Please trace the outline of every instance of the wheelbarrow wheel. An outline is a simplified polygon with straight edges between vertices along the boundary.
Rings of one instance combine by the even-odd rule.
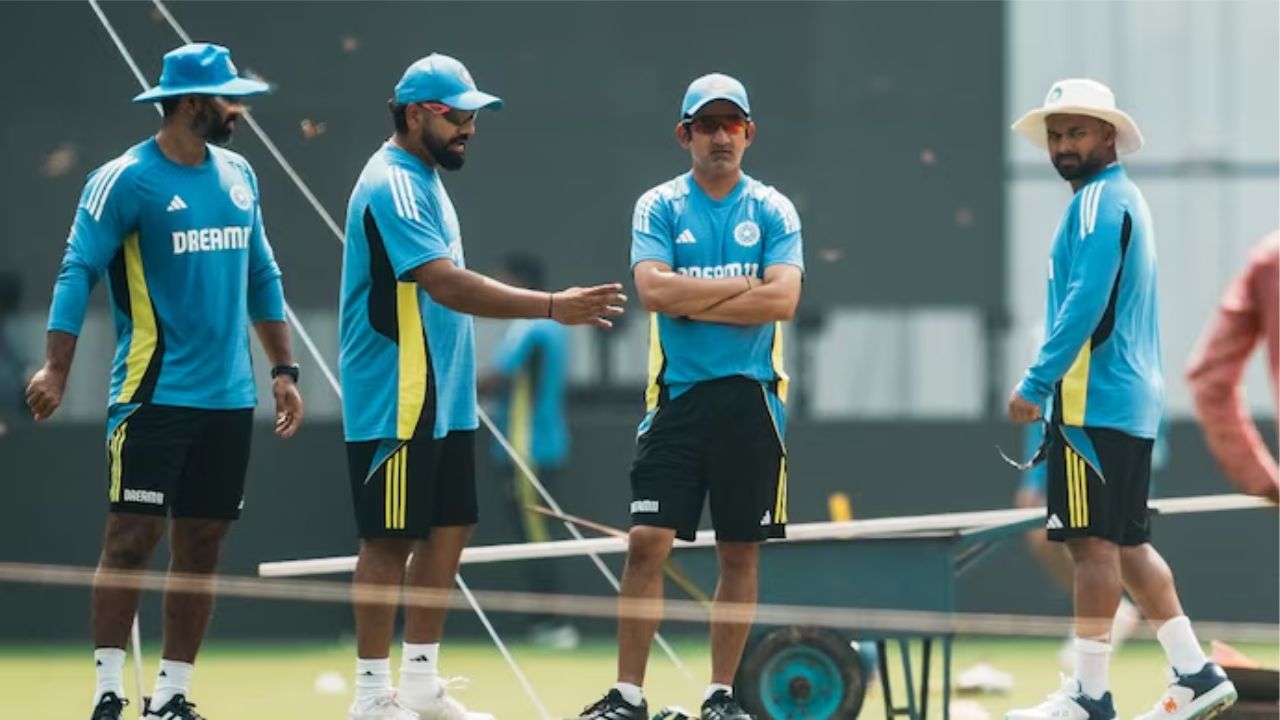
[[[851,720],[859,714],[865,695],[866,679],[858,653],[840,633],[828,628],[794,626],[773,629],[753,637],[746,649],[735,682],[735,697],[744,708],[761,720]]]

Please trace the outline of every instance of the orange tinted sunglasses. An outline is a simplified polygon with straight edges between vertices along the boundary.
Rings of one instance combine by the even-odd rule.
[[[722,128],[730,135],[744,133],[749,121],[745,117],[733,115],[728,116],[722,115],[711,115],[707,116],[700,116],[684,120],[682,124],[701,134],[712,135]]]

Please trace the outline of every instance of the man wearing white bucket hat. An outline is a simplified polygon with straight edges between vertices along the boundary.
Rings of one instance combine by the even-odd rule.
[[[1235,701],[1237,692],[1220,667],[1207,660],[1181,607],[1170,569],[1151,544],[1147,501],[1152,449],[1163,407],[1154,237],[1148,207],[1116,156],[1141,149],[1143,137],[1131,117],[1117,108],[1112,90],[1095,80],[1067,78],[1052,85],[1043,105],[1020,118],[1011,128],[1048,153],[1057,173],[1071,184],[1074,195],[1059,224],[1049,263],[1045,338],[1037,358],[1009,399],[1008,414],[1014,422],[1036,422],[1048,404],[1046,442],[1037,456],[1048,462],[1046,529],[1050,540],[1065,542],[1073,561],[1075,618],[1074,674],[1041,705],[1009,712],[1005,720],[1109,720],[1117,715],[1108,686],[1111,624],[1125,589],[1152,623],[1173,669],[1172,681],[1162,698],[1140,720],[1202,720],[1216,715]]]

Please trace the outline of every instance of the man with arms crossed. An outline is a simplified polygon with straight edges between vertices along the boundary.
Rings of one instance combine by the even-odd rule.
[[[1152,449],[1164,403],[1158,320],[1155,242],[1147,203],[1116,157],[1140,149],[1143,139],[1131,117],[1117,109],[1111,89],[1091,79],[1066,79],[1053,84],[1043,106],[1024,115],[1012,128],[1046,151],[1060,176],[1070,183],[1075,195],[1060,221],[1049,264],[1045,341],[1036,360],[1009,398],[1008,415],[1015,423],[1040,421],[1042,405],[1051,404],[1046,528],[1050,540],[1065,543],[1073,561],[1075,627],[1074,674],[1041,705],[1009,712],[1007,720],[1109,720],[1117,715],[1108,686],[1112,623],[1125,589],[1154,627],[1175,674],[1162,699],[1139,720],[1197,720],[1215,715],[1235,701],[1236,691],[1220,668],[1207,660],[1181,606],[1169,566],[1150,543],[1148,500]]]
[[[648,717],[642,688],[649,651],[658,622],[626,615],[629,608],[662,601],[662,567],[676,537],[693,540],[708,494],[721,572],[715,601],[753,604],[757,599],[759,542],[784,536],[787,510],[784,404],[789,380],[782,366],[782,321],[792,318],[799,300],[803,270],[800,220],[791,202],[776,190],[744,174],[739,163],[755,136],[746,90],[738,80],[715,73],[694,80],[685,95],[675,138],[692,156],[692,170],[650,190],[638,200],[633,217],[631,258],[637,290],[651,317],[647,413],[639,427],[636,456],[631,470],[632,526],[620,600],[618,683],[602,699],[582,712],[581,718],[620,720]],[[712,677],[701,710],[702,720],[750,720],[734,699],[731,687],[750,627],[748,623],[725,621],[712,608]]]

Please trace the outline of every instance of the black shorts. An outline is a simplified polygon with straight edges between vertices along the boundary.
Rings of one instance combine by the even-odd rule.
[[[1150,482],[1153,441],[1116,430],[1100,428],[1068,428],[1076,433],[1082,430],[1092,447],[1074,447],[1064,439],[1061,428],[1054,428],[1047,460],[1047,532],[1049,540],[1060,541],[1080,537],[1099,537],[1123,546],[1137,546],[1150,541],[1150,515],[1147,504]]]
[[[347,443],[350,482],[359,537],[363,539],[388,538],[426,539],[432,527],[474,525],[478,519],[475,473],[475,431],[454,431],[439,439],[433,439],[428,429],[408,440],[379,440]]]
[[[784,537],[787,518],[786,457],[779,427],[774,418],[768,390],[761,383],[741,376],[700,383],[659,407],[639,437],[630,476],[632,489],[631,517],[633,526],[649,526],[676,529],[677,537],[690,541],[695,537],[705,499],[709,492],[712,523],[719,541],[752,542]]]
[[[141,404],[130,412],[122,408],[115,410],[127,414],[107,436],[110,511],[174,517],[233,520],[238,518],[242,507],[252,434],[253,409],[212,410],[148,404]]]

